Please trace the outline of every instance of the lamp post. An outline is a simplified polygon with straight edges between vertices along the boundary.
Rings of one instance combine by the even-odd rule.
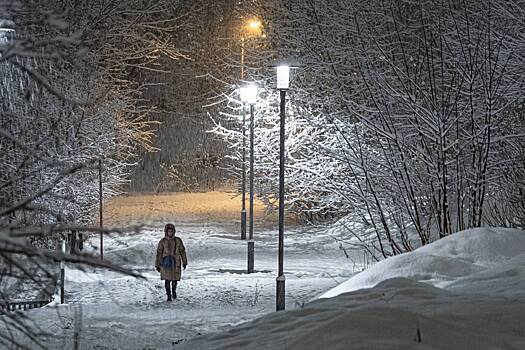
[[[279,155],[280,159],[279,166],[279,232],[278,255],[278,275],[276,281],[276,311],[285,310],[285,286],[284,263],[284,208],[285,204],[284,191],[285,159],[285,114],[286,92],[289,88],[289,80],[291,65],[287,64],[276,64],[277,82],[277,88],[280,92],[280,148]]]
[[[241,221],[241,240],[246,240],[246,180],[246,126],[245,128],[246,121],[245,106],[243,101],[242,110],[242,119],[243,117],[242,125],[243,123],[242,130],[242,139],[243,137],[242,146],[242,198]]]
[[[100,158],[98,162],[99,174],[99,212],[100,240],[100,259],[103,260],[103,192],[102,171],[102,161]]]
[[[246,114],[244,102],[242,108],[243,120],[243,127],[242,125],[243,133],[242,160],[242,198],[241,221],[241,241],[246,239],[246,165],[246,140],[245,136],[246,130],[245,124]],[[264,36],[262,33],[262,22],[256,19],[251,19],[244,23],[241,29],[241,82],[244,78],[245,44],[246,37],[253,36]]]
[[[65,300],[65,263],[64,258],[66,251],[66,244],[65,240],[62,240],[61,245],[61,249],[62,257],[60,263],[60,282],[61,280],[60,287],[60,296],[61,304],[64,304]]]
[[[257,101],[257,94],[258,90],[256,85],[252,83],[241,88],[241,102],[250,104],[250,180],[249,178],[250,183],[249,216],[249,232],[247,248],[247,273],[254,273],[254,251],[253,230],[254,218],[253,214],[254,198],[254,106]]]

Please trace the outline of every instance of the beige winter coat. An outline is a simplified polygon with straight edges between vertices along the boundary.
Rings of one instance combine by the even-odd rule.
[[[158,271],[160,267],[160,272],[161,280],[174,280],[179,281],[181,278],[181,267],[186,266],[187,264],[187,259],[184,245],[182,241],[179,237],[174,237],[170,238],[167,235],[159,241],[157,251],[155,265]]]

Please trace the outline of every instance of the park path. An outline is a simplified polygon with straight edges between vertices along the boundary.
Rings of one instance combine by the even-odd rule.
[[[49,326],[47,330],[61,336],[48,339],[51,348],[68,348],[76,330],[80,330],[81,349],[119,349],[174,348],[185,340],[203,334],[221,330],[275,311],[275,279],[277,275],[277,230],[271,222],[259,222],[255,229],[255,274],[246,274],[247,243],[239,239],[239,223],[227,216],[232,214],[226,210],[223,216],[218,212],[211,214],[203,212],[172,220],[177,226],[177,234],[184,240],[189,261],[178,289],[178,300],[166,303],[163,283],[154,269],[154,255],[166,218],[157,214],[151,216],[143,230],[105,238],[105,259],[121,264],[141,272],[145,279],[138,279],[99,269],[68,266],[66,273],[66,305],[33,313],[37,317],[44,317]],[[339,248],[334,238],[320,229],[296,225],[287,227],[285,242],[286,309],[297,308],[351,276],[355,265]],[[96,252],[99,237],[94,237],[86,243],[87,249]],[[180,214],[174,211],[173,218]]]

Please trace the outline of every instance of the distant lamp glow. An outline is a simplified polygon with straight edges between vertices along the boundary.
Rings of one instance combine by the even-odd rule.
[[[254,30],[259,28],[261,26],[261,22],[257,20],[251,20],[250,22],[249,20],[248,26],[252,29]]]
[[[264,33],[262,33],[263,28],[262,23],[260,20],[256,19],[251,19],[246,22],[245,21],[244,27],[245,35],[248,36],[260,36]]]
[[[290,66],[286,66],[282,65],[283,66],[278,66],[276,67],[277,71],[277,89],[281,90],[282,89],[288,89],[289,87]]]
[[[241,240],[246,240],[246,207],[245,203],[246,185],[246,171],[245,167],[246,163],[246,140],[245,136],[246,130],[245,121],[246,123],[245,106],[246,102],[250,104],[250,109],[252,110],[256,102],[256,98],[257,92],[251,91],[240,88],[241,100],[243,101],[242,112],[243,116],[242,129],[243,136],[242,157],[242,192],[241,229]],[[263,30],[263,25],[261,21],[254,17],[247,19],[243,19],[242,23],[239,23],[240,45],[240,80],[244,82],[245,62],[245,44],[250,38],[265,37]]]
[[[257,97],[258,89],[256,85],[252,83],[244,86],[240,88],[240,93],[241,101],[244,103],[251,104],[255,104],[257,101]]]

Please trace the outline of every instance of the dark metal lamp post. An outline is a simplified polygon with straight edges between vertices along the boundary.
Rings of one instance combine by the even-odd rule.
[[[99,216],[100,238],[100,259],[103,260],[103,254],[104,250],[103,245],[103,189],[102,168],[102,161],[100,158],[98,163],[99,177]]]
[[[264,37],[262,23],[258,18],[252,18],[243,23],[241,30],[241,73],[240,80],[244,81],[245,59],[245,40],[251,37]],[[245,123],[245,114],[244,101],[243,104],[242,110],[243,114],[243,134],[242,177],[242,198],[241,221],[241,240],[246,240],[246,197],[246,163],[246,141],[245,134],[246,130]]]
[[[296,64],[292,65],[288,63],[275,65],[277,73],[277,88],[280,92],[280,150],[279,155],[280,159],[279,170],[279,232],[278,255],[278,276],[276,280],[276,311],[285,310],[285,286],[284,263],[284,211],[285,207],[284,188],[285,162],[285,114],[286,92],[289,88],[289,83],[290,69],[298,67]]]
[[[258,90],[256,84],[250,84],[241,88],[241,102],[250,104],[250,180],[249,178],[250,183],[249,214],[249,233],[247,245],[248,248],[247,253],[247,273],[254,273],[254,250],[253,231],[254,217],[253,213],[254,199],[254,106],[257,101],[257,94]]]
[[[246,128],[245,126],[246,122],[245,107],[243,102],[242,111],[243,120],[242,133],[242,139],[243,137],[242,144],[242,199],[241,222],[241,240],[246,240],[246,204],[245,206],[246,198],[246,140]]]

